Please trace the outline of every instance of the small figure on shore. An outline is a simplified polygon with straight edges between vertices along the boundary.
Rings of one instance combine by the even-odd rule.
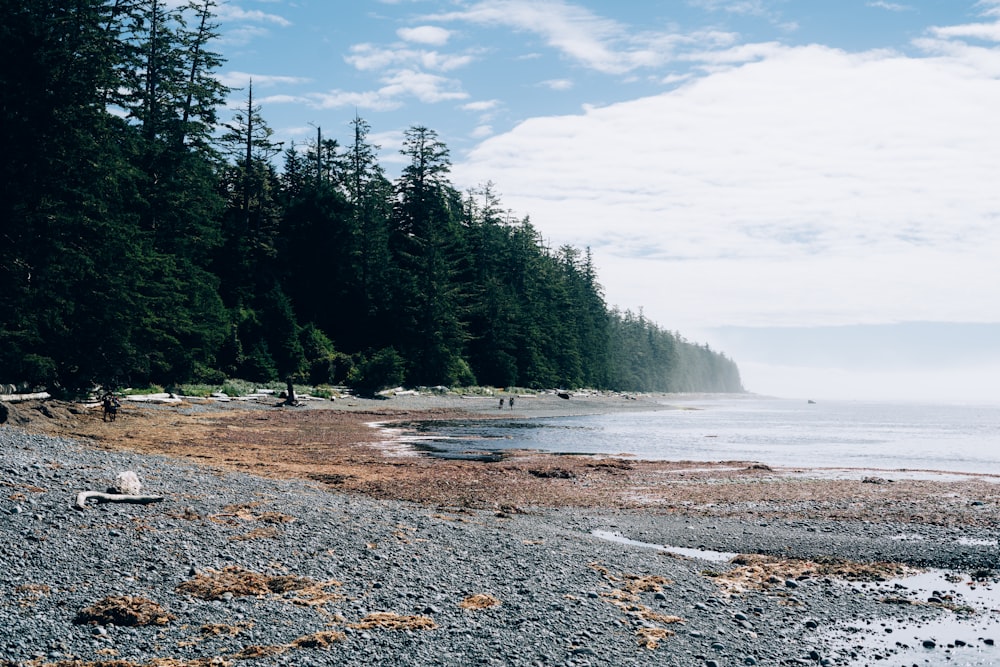
[[[508,403],[510,411],[511,410],[513,410],[515,397],[511,396]]]
[[[115,421],[120,404],[116,396],[110,392],[106,392],[102,397],[101,401],[102,405],[102,421]]]
[[[504,406],[504,400],[502,396],[499,400],[499,404],[498,409],[502,410]]]

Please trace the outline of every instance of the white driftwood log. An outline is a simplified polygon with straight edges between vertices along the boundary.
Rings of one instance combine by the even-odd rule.
[[[88,499],[93,499],[100,503],[112,502],[117,503],[148,504],[162,501],[164,497],[160,496],[141,495],[142,485],[135,471],[126,471],[118,474],[114,483],[106,492],[90,491],[82,491],[77,496],[75,504],[76,509],[86,509]]]
[[[109,493],[94,491],[83,491],[78,493],[74,507],[81,510],[86,508],[88,500],[93,499],[100,503],[119,503],[142,504],[149,504],[163,501],[165,497],[159,496],[136,495]]]

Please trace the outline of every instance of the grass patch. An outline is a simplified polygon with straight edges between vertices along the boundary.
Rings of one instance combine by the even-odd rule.
[[[163,386],[152,384],[145,387],[136,388],[132,387],[121,390],[119,393],[124,396],[131,396],[133,395],[138,396],[154,394],[161,394],[166,392]]]

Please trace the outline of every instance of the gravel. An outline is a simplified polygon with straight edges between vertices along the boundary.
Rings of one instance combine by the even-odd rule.
[[[608,531],[640,543],[811,559],[890,560],[967,572],[997,567],[997,545],[965,539],[943,528],[836,522],[747,522],[622,511],[540,509],[514,514],[423,506],[335,493],[308,482],[267,479],[192,465],[165,458],[99,450],[73,440],[34,435],[7,424],[0,427],[0,649],[0,665],[150,664],[170,657],[181,665],[222,664],[242,659],[253,665],[688,665],[859,664],[908,650],[906,643],[886,649],[864,641],[889,626],[918,628],[912,645],[929,656],[940,655],[950,639],[919,635],[920,626],[956,613],[943,604],[925,604],[895,580],[851,582],[820,576],[779,577],[778,585],[735,592],[720,585],[720,578],[739,565],[709,558],[679,558],[659,548],[594,536],[594,531]],[[133,627],[73,623],[81,611],[113,595],[152,601],[173,617],[165,623]],[[148,494],[163,495],[166,501],[152,505],[98,504],[79,511],[71,507],[79,490],[103,491],[118,473],[135,470]],[[190,582],[208,581],[224,571],[237,576],[296,577],[298,588],[248,595],[222,588],[213,600],[193,594]],[[980,636],[962,650],[981,651],[991,637]],[[940,593],[959,604],[963,596]]]

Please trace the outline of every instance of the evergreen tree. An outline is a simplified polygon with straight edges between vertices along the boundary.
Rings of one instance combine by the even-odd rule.
[[[222,373],[258,380],[307,376],[314,381],[347,381],[368,392],[404,380],[412,384],[469,384],[477,377],[490,384],[572,388],[582,385],[640,391],[742,391],[738,369],[727,357],[665,330],[638,314],[607,309],[589,249],[548,249],[529,220],[511,221],[490,183],[464,200],[448,181],[450,154],[434,132],[422,126],[408,129],[402,151],[408,161],[395,185],[387,181],[364,120],[352,120],[353,136],[344,148],[317,128],[315,144],[286,151],[281,175],[272,163],[280,149],[254,101],[252,85],[215,151],[216,113],[226,91],[213,75],[223,59],[214,52],[216,0],[93,0],[16,2],[0,0],[0,57],[19,66],[0,68],[0,138],[5,148],[0,177],[0,379],[71,388],[100,384],[218,380]]]
[[[385,332],[389,331],[391,268],[392,259],[389,244],[389,223],[392,213],[394,191],[377,160],[378,146],[368,143],[370,125],[358,116],[352,120],[353,138],[344,155],[345,171],[344,181],[354,221],[353,228],[357,241],[355,245],[359,287],[359,313],[355,339],[346,342],[350,349],[360,349],[367,346],[381,347],[389,344]]]
[[[394,253],[395,311],[399,324],[400,350],[410,365],[408,380],[416,384],[455,384],[471,380],[471,372],[463,358],[465,335],[458,311],[458,297],[453,279],[456,258],[462,253],[456,217],[461,213],[461,198],[445,180],[450,167],[448,150],[432,130],[419,126],[408,129],[401,152],[410,159],[397,184],[398,197],[391,228],[390,246]]]

